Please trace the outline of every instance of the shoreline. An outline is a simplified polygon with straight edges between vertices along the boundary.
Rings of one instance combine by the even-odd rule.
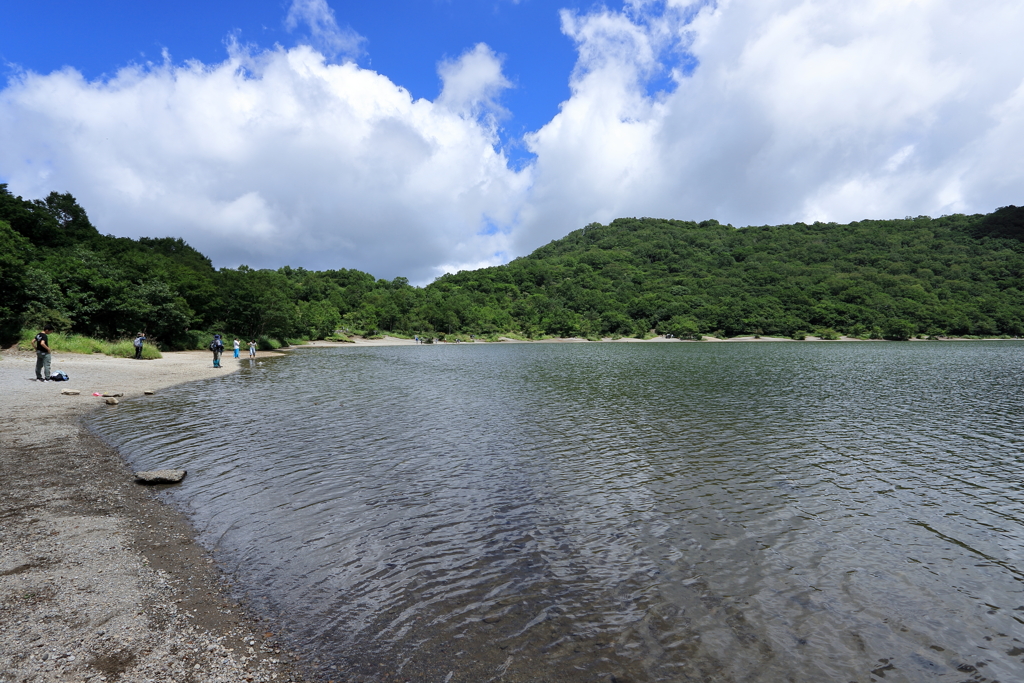
[[[872,343],[894,341],[883,339],[866,339],[845,336],[832,340],[809,336],[801,341],[785,337],[759,336],[742,336],[722,339],[716,337],[704,336],[701,340],[666,338],[663,334],[646,339],[631,337],[607,338],[592,340],[578,337],[558,338],[554,337],[532,340],[501,337],[496,341],[475,339],[459,342],[437,341],[433,344],[454,344],[549,343],[774,343],[782,342],[795,343],[805,342],[816,343],[855,342]],[[369,339],[358,336],[353,336],[351,342],[316,341],[282,350],[289,350],[313,347],[389,346],[404,345],[418,345],[414,340],[385,335],[378,339]],[[943,337],[936,339],[926,339],[910,338],[907,342],[969,342],[992,341],[1021,341],[1016,338],[987,338]]]
[[[123,400],[147,400],[143,394],[236,372],[248,359],[247,353],[219,370],[212,368],[208,351],[168,352],[161,360],[140,360],[55,352],[51,371],[67,371],[70,382],[33,382],[35,353],[7,349],[0,354],[0,381],[5,419],[0,422],[0,681],[123,681],[130,683],[183,680],[200,683],[244,680],[263,683],[311,680],[315,675],[301,656],[287,650],[275,629],[233,598],[230,583],[201,545],[187,516],[155,494],[160,489],[139,486],[122,455],[86,429],[81,419],[94,411],[118,410],[91,393],[124,393]],[[385,336],[377,341],[357,338],[355,343],[319,341],[274,352],[258,352],[257,360],[301,348],[412,345],[415,341]],[[649,340],[625,339],[608,341],[641,343],[679,341],[662,337]],[[788,339],[746,337],[728,342],[793,341]],[[550,339],[537,343],[577,343],[586,339]],[[60,394],[65,388],[82,392],[75,397]]]
[[[0,427],[0,681],[121,681],[132,683],[187,680],[196,683],[238,681],[285,683],[304,680],[301,658],[278,641],[278,636],[232,596],[229,582],[197,540],[195,532],[185,515],[156,495],[156,489],[139,485],[121,454],[87,430],[81,418],[96,410],[118,410],[91,393],[124,393],[122,400],[145,400],[144,390],[156,391],[237,371],[235,366],[212,369],[209,351],[167,352],[162,360],[139,360],[55,352],[51,371],[67,371],[70,382],[34,382],[34,353],[7,350],[0,361],[5,418]],[[61,395],[67,389],[81,391],[77,396]]]

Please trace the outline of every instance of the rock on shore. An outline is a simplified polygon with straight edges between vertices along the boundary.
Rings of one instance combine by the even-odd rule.
[[[147,484],[163,484],[178,483],[182,481],[187,474],[187,470],[155,470],[157,471],[136,472],[135,477],[137,482]]]

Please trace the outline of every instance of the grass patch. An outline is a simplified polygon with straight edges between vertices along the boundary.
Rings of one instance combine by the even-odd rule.
[[[257,341],[257,348],[261,351],[273,351],[282,347],[281,341],[265,336],[261,336]]]
[[[100,340],[82,335],[61,333],[54,332],[48,335],[48,345],[54,353],[62,353],[92,354],[97,353],[115,357],[135,358],[135,349],[131,340],[122,340],[111,342]],[[23,330],[18,346],[20,350],[35,351],[32,345],[36,332],[31,330]],[[143,359],[157,359],[162,358],[162,354],[154,344],[148,343],[143,346]]]
[[[326,341],[339,342],[350,343],[354,343],[354,341],[344,334],[338,332],[333,335],[324,338]]]
[[[109,356],[127,358],[134,358],[136,350],[131,340],[122,340],[114,342],[105,342],[103,353]],[[155,345],[146,343],[143,347],[142,359],[157,359],[162,358],[162,355]]]

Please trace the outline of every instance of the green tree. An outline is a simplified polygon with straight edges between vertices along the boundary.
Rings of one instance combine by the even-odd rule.
[[[13,230],[7,222],[0,220],[0,344],[10,344],[17,340],[30,301],[27,290],[28,269],[26,263],[31,257],[32,248],[29,241]]]

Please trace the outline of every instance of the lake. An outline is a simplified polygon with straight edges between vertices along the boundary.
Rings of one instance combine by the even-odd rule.
[[[238,583],[253,609],[280,622],[328,675],[338,680],[470,682],[683,681],[1024,681],[1024,342],[854,343],[471,344],[301,349],[208,381],[178,387],[93,417],[91,427],[125,454],[136,469],[189,469],[184,483],[161,494],[190,514],[203,542]]]

